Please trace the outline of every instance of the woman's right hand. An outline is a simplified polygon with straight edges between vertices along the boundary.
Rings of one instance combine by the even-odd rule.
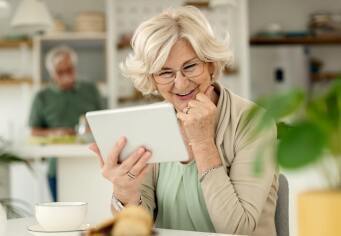
[[[114,196],[118,199],[124,204],[137,204],[140,200],[141,195],[140,191],[140,187],[143,180],[148,171],[148,166],[147,162],[151,156],[151,152],[142,147],[139,148],[120,164],[118,164],[118,160],[121,153],[126,144],[127,141],[125,137],[121,137],[114,147],[110,154],[106,160],[102,157],[98,148],[96,144],[94,143],[89,146],[89,149],[96,153],[100,161],[102,171],[102,175],[113,184],[113,192]]]

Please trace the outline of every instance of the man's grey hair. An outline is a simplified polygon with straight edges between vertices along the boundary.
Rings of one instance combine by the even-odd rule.
[[[52,49],[47,53],[45,61],[45,65],[50,75],[51,76],[55,76],[56,71],[55,70],[56,65],[62,60],[65,55],[66,54],[70,56],[72,64],[75,66],[77,65],[78,59],[77,53],[71,48],[63,45],[64,46],[59,46]]]

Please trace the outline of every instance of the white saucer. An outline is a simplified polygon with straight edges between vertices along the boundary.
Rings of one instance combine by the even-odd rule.
[[[31,234],[35,236],[80,236],[82,232],[83,232],[90,228],[90,225],[88,224],[81,225],[78,229],[67,231],[50,231],[43,229],[40,225],[36,224],[37,225],[32,225],[27,228],[27,229],[29,232]]]

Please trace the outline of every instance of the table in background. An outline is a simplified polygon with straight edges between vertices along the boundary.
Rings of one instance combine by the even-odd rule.
[[[13,148],[13,151],[22,157],[39,162],[42,158],[51,157],[55,157],[58,159],[57,166],[57,183],[58,201],[80,201],[88,203],[88,211],[87,222],[92,224],[111,216],[110,206],[112,190],[112,185],[102,176],[99,162],[95,154],[90,151],[87,144],[53,144],[49,145],[29,145],[17,146]],[[37,173],[38,179],[40,189],[36,190],[39,192],[43,192],[43,183],[47,176]],[[38,202],[44,202],[44,199],[38,199]]]

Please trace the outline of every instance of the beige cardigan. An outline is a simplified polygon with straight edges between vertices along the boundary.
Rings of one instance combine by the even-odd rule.
[[[271,236],[276,235],[275,223],[274,222],[277,198],[278,182],[278,175],[277,170],[272,160],[273,148],[276,141],[276,129],[275,124],[270,132],[251,138],[251,132],[255,126],[255,120],[247,121],[245,118],[246,111],[250,109],[254,104],[232,93],[223,87],[219,83],[215,83],[215,89],[220,92],[217,106],[219,111],[219,118],[216,133],[216,145],[218,149],[223,166],[210,172],[201,183],[203,194],[210,217],[217,233],[224,233],[260,236]],[[153,169],[147,176],[141,188],[142,201],[142,205],[155,214],[157,210],[155,193],[157,184],[158,166],[154,164]],[[262,175],[257,177],[253,174],[254,161],[260,149],[268,149],[264,157],[264,165]],[[265,145],[271,148],[266,148],[261,145]]]

